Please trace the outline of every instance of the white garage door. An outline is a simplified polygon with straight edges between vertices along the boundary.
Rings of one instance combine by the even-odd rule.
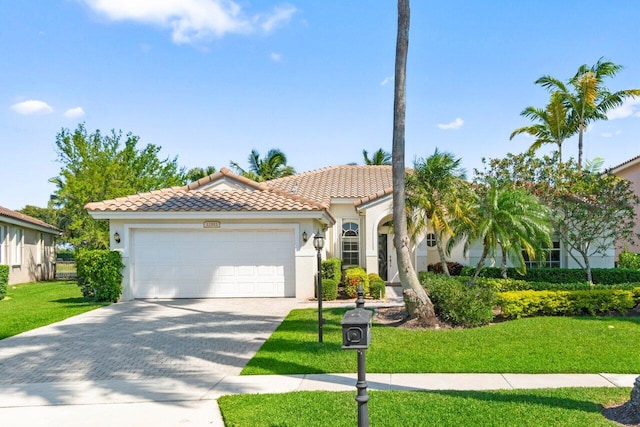
[[[135,298],[202,298],[225,297],[278,297],[295,296],[294,277],[294,240],[292,231],[272,230],[235,230],[231,231],[213,230],[186,231],[182,230],[136,230],[133,234],[133,289]]]

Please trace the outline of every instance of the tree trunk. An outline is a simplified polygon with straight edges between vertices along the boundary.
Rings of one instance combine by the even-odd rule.
[[[629,426],[633,425],[635,426],[640,425],[640,376],[635,379],[634,387],[631,392],[630,400],[620,406],[611,408],[607,408],[603,410],[603,414],[609,419],[623,425]]]
[[[398,0],[398,25],[395,66],[394,113],[392,157],[393,193],[393,210],[394,242],[396,249],[399,274],[403,289],[405,304],[408,315],[412,318],[420,318],[428,322],[435,321],[434,307],[425,290],[421,285],[412,264],[410,253],[405,203],[405,124],[406,96],[405,92],[406,66],[408,47],[410,13],[409,0]]]
[[[507,279],[507,254],[505,250],[504,246],[500,245],[501,249],[501,276],[503,279]]]
[[[580,169],[582,165],[583,147],[583,139],[584,127],[582,123],[579,125],[579,129],[578,150],[578,166]]]
[[[483,267],[489,252],[489,248],[485,243],[483,250],[483,252],[479,261],[477,265],[473,275],[467,284],[470,287],[474,285],[475,281],[479,275],[480,272]]]
[[[591,267],[589,257],[586,251],[581,250],[579,251],[582,256],[584,263],[584,268],[587,278],[587,280],[589,284],[593,284]]]
[[[446,276],[450,276],[450,273],[448,267],[444,250],[442,246],[442,237],[441,233],[435,230],[434,231],[435,241],[439,256],[442,268],[443,271]]]

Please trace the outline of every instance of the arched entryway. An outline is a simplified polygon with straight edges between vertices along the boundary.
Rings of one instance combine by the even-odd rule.
[[[393,229],[391,223],[391,218],[387,218],[380,222],[380,224],[377,229],[378,245],[378,271],[381,278],[387,282],[392,283],[400,281],[397,266],[397,261],[395,247],[393,243]]]

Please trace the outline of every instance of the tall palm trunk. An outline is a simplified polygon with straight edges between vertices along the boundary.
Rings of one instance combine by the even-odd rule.
[[[439,255],[442,268],[442,270],[446,276],[450,276],[450,274],[446,260],[446,256],[442,244],[442,234],[436,230],[434,230],[435,241],[437,250]]]
[[[396,248],[400,280],[402,284],[405,304],[408,313],[411,318],[421,318],[427,321],[433,321],[435,317],[434,307],[425,290],[421,285],[412,264],[407,227],[405,192],[405,142],[406,82],[406,62],[407,58],[410,14],[409,0],[398,0],[398,26],[395,67],[394,114],[392,158],[394,243]]]

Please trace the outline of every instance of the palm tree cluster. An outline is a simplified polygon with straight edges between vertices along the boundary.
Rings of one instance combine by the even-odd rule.
[[[607,112],[622,105],[627,98],[640,96],[640,89],[628,89],[611,93],[603,83],[606,78],[614,77],[623,67],[610,61],[606,61],[601,58],[594,65],[590,66],[584,64],[579,67],[575,75],[566,82],[548,75],[543,76],[534,82],[550,92],[550,101],[544,109],[532,107],[528,107],[522,110],[521,115],[537,123],[519,128],[512,132],[510,138],[523,133],[532,135],[535,139],[529,150],[535,151],[545,144],[553,144],[557,145],[560,161],[562,161],[562,145],[565,140],[577,134],[578,138],[578,165],[582,166],[583,158],[583,136],[588,125],[597,120],[607,120]]]
[[[287,157],[280,149],[272,149],[267,152],[265,156],[261,157],[259,152],[253,149],[248,157],[249,168],[245,170],[235,162],[230,162],[230,166],[236,170],[241,175],[257,182],[261,182],[296,174],[294,167],[287,165]]]

